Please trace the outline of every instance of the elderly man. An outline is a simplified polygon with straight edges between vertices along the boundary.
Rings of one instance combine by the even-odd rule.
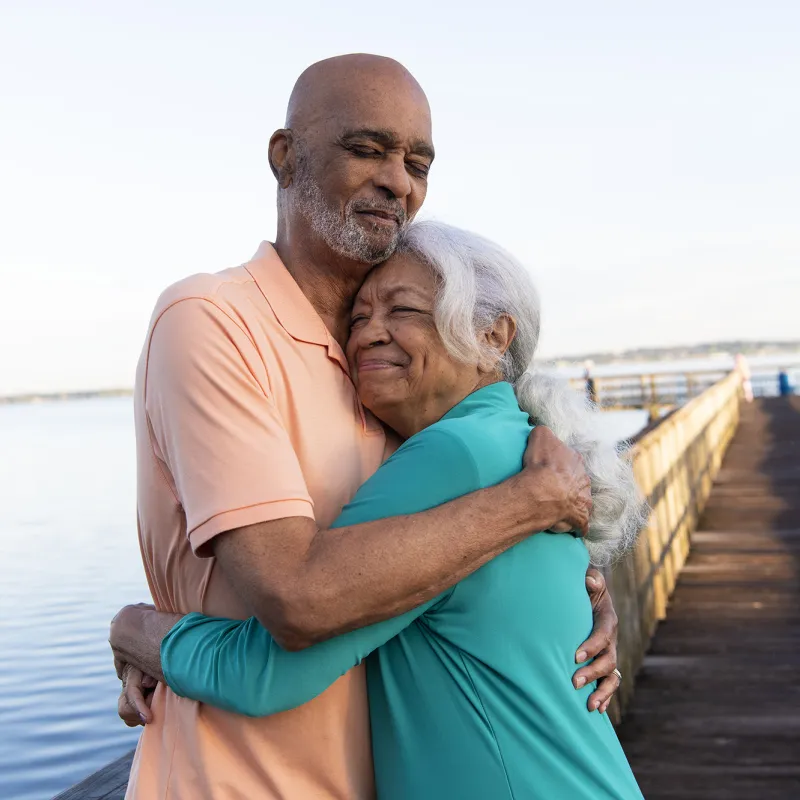
[[[300,76],[290,99],[286,127],[271,137],[268,158],[278,182],[278,230],[275,245],[263,243],[251,263],[214,275],[196,275],[168,289],[157,303],[137,373],[136,406],[139,534],[146,573],[157,608],[245,618],[253,613],[285,648],[298,648],[398,614],[435,596],[535,530],[585,530],[591,501],[580,459],[544,429],[534,430],[522,473],[504,483],[422,513],[327,531],[331,522],[390,449],[385,431],[358,403],[343,354],[352,300],[369,269],[392,254],[401,227],[417,213],[424,199],[433,155],[429,106],[421,87],[399,63],[377,56],[351,55],[317,63]],[[251,720],[181,698],[160,684],[149,708],[138,704],[146,724],[134,763],[127,797],[143,800],[369,798],[374,795],[365,682],[362,668],[356,668],[307,705],[272,717]],[[596,626],[577,660],[600,656],[576,675],[576,686],[603,677],[590,702],[603,707],[615,689],[615,618],[600,575],[587,578],[596,608]],[[117,620],[117,657],[126,660],[118,630],[147,622],[130,606]],[[139,697],[135,684],[125,697]]]

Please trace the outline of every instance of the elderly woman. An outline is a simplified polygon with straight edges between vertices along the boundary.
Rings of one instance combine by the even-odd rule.
[[[380,800],[539,798],[572,800],[604,798],[630,799],[642,797],[607,716],[585,710],[591,685],[575,691],[570,682],[576,648],[592,627],[592,613],[583,582],[589,560],[603,564],[632,542],[644,519],[631,471],[613,447],[599,444],[594,419],[582,398],[558,381],[529,371],[540,328],[538,300],[526,270],[503,250],[478,236],[429,221],[409,226],[395,255],[369,275],[354,304],[347,355],[361,402],[405,441],[344,508],[334,528],[424,510],[500,481],[519,471],[531,424],[543,423],[583,454],[592,483],[593,511],[588,539],[543,533],[530,537],[431,601],[399,617],[352,632],[295,653],[281,649],[255,619],[243,621],[152,613],[170,632],[140,646],[160,646],[164,679],[176,693],[247,715],[270,715],[308,702],[366,657],[376,779]]]

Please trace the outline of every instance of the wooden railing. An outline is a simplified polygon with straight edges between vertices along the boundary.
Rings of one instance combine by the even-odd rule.
[[[716,370],[650,373],[618,375],[592,376],[590,388],[586,378],[571,378],[570,383],[576,390],[586,392],[597,405],[606,410],[637,409],[649,410],[654,418],[658,415],[659,409],[683,404],[702,393],[721,379],[729,372],[724,369]]]
[[[666,617],[667,604],[689,550],[691,537],[709,495],[724,454],[738,424],[742,381],[739,372],[733,372],[663,419],[634,443],[632,453],[635,477],[653,509],[648,526],[639,538],[636,547],[605,572],[619,619],[619,667],[624,677],[614,714],[617,718],[632,696],[635,678],[658,622]]]
[[[617,410],[640,409],[648,411],[652,422],[658,419],[665,410],[682,405],[703,393],[726,376],[729,370],[721,368],[713,370],[685,371],[593,376],[590,384],[586,377],[573,377],[568,380],[575,390],[587,394],[602,410]],[[751,389],[754,397],[778,395],[779,390],[779,370],[775,367],[753,367],[751,378]],[[798,385],[800,373],[800,363],[784,367],[794,385]]]

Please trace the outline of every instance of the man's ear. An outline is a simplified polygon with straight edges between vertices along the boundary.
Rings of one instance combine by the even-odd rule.
[[[280,188],[286,189],[291,184],[296,166],[296,153],[292,131],[288,129],[278,129],[270,138],[268,156],[271,169],[278,182]]]

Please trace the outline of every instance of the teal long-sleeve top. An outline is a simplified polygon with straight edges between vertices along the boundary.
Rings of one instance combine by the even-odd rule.
[[[347,671],[366,658],[376,784],[380,800],[499,800],[503,798],[555,800],[629,800],[642,797],[608,717],[585,708],[592,684],[576,691],[571,684],[575,651],[592,629],[592,612],[584,581],[589,557],[583,542],[573,536],[538,533],[513,547],[435,599],[403,615],[348,633],[296,653],[282,650],[255,618],[239,621],[190,614],[174,627],[161,646],[165,680],[177,694],[250,716],[264,716],[301,705],[319,694]],[[407,440],[360,489],[333,525],[339,527],[425,510],[508,478],[520,470],[530,427],[509,383],[496,383],[470,394],[439,421]]]

